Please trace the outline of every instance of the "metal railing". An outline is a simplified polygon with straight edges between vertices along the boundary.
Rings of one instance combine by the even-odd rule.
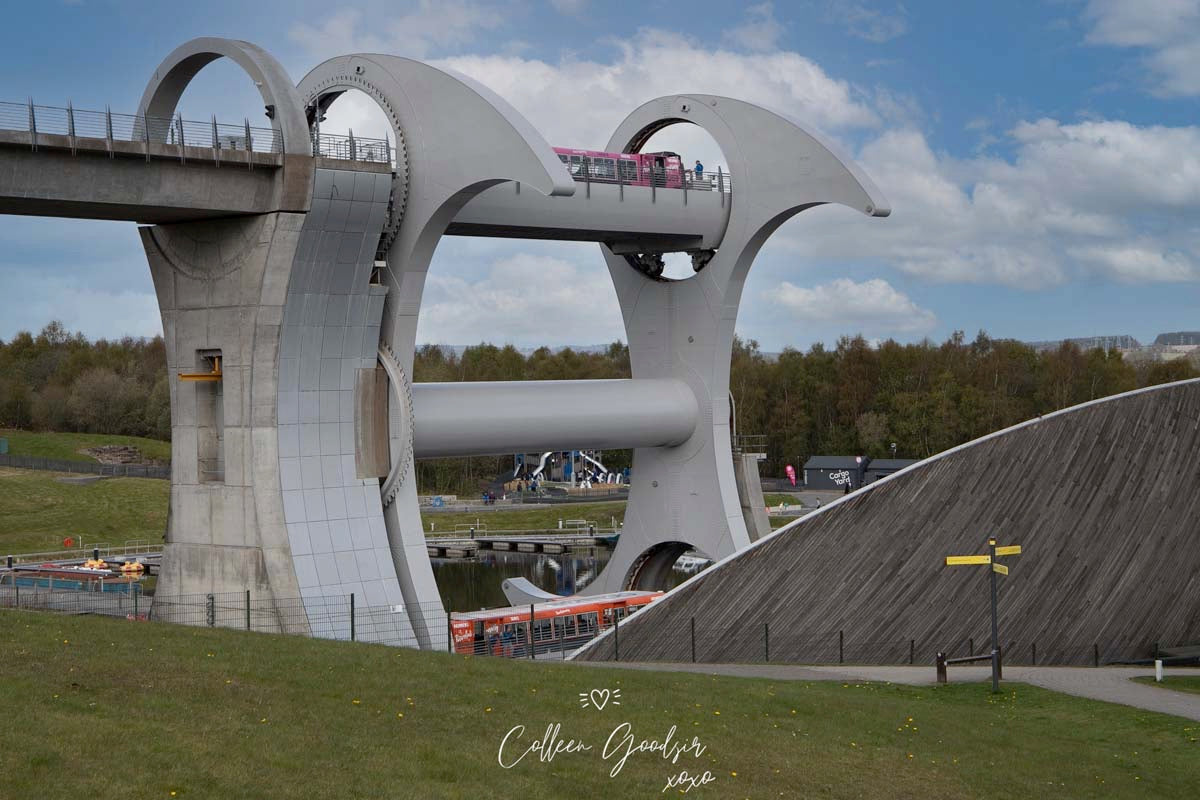
[[[223,152],[283,153],[282,131],[274,128],[251,126],[248,119],[241,124],[219,123],[214,115],[209,121],[184,120],[180,114],[169,118],[77,109],[70,104],[65,107],[37,105],[31,100],[25,103],[0,102],[0,129],[28,134],[32,148],[38,148],[38,136],[60,136],[68,138],[73,152],[79,139],[103,141],[110,152],[114,142],[124,142],[192,147],[210,150],[218,157]],[[312,155],[352,161],[392,163],[393,149],[387,140],[371,139],[318,132],[312,135]]]
[[[90,559],[98,552],[100,558],[106,561],[113,558],[161,553],[165,545],[160,541],[154,543],[146,539],[126,540],[124,545],[113,545],[106,543],[85,544],[81,539],[78,547],[63,550],[34,553],[11,554],[14,564],[51,563]],[[4,564],[8,556],[0,555],[0,568]]]
[[[599,183],[626,186],[645,186],[667,189],[679,189],[688,191],[732,193],[732,176],[720,168],[714,172],[704,172],[698,177],[693,170],[652,170],[648,173],[622,167],[626,162],[622,162],[620,167],[613,159],[585,157],[578,161],[572,160],[564,163],[574,180],[581,183]]]
[[[312,134],[314,156],[353,161],[393,164],[393,152],[390,140],[356,137],[352,131],[346,136],[321,132]]]
[[[217,123],[215,116],[206,122],[184,120],[180,115],[170,118],[75,109],[69,104],[66,108],[38,105],[31,101],[23,104],[0,101],[0,129],[29,133],[35,147],[38,135],[52,135],[117,142],[157,143],[223,150],[282,153],[282,133],[274,128],[251,127],[247,119],[240,125]]]

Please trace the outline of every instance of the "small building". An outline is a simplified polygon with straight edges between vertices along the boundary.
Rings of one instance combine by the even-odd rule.
[[[805,462],[803,469],[805,489],[843,491],[848,484],[852,490],[860,488],[864,483],[865,471],[871,460],[864,456],[813,456]]]
[[[901,470],[910,465],[917,463],[917,459],[870,459],[865,474],[865,483],[869,484]]]

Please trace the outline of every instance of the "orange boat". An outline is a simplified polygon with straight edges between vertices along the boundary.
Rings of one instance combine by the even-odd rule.
[[[663,592],[625,591],[591,596],[573,596],[532,605],[532,622],[530,605],[451,613],[451,627],[455,653],[489,655],[529,658],[531,645],[534,654],[569,649],[582,645],[635,611],[659,598]]]

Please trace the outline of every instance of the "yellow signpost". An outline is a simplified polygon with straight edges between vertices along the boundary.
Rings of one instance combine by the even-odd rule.
[[[990,555],[971,555],[969,556],[950,556],[946,557],[946,565],[979,565],[992,563]]]
[[[997,598],[998,593],[996,575],[1009,575],[1008,567],[996,561],[997,556],[1020,555],[1022,550],[1020,545],[997,546],[995,538],[988,538],[989,553],[981,555],[949,556],[945,557],[946,566],[969,565],[991,565],[989,572],[991,585],[992,673],[993,692],[999,693],[999,660]]]

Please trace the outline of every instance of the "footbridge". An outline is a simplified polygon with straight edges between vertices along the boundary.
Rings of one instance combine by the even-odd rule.
[[[300,597],[317,612],[327,597],[355,596],[405,630],[400,638],[429,647],[446,623],[423,535],[412,462],[417,457],[580,447],[635,448],[633,478],[623,532],[607,568],[589,590],[647,587],[682,550],[693,546],[718,559],[749,546],[730,445],[728,375],[741,288],[760,247],[781,223],[807,208],[834,202],[875,218],[889,215],[888,203],[866,175],[821,137],[782,115],[732,98],[690,93],[659,98],[634,109],[608,140],[605,154],[639,155],[652,135],[671,124],[696,124],[714,136],[730,169],[703,181],[609,170],[588,158],[566,164],[526,119],[495,93],[464,75],[390,54],[358,54],[329,59],[295,83],[269,53],[246,41],[202,37],[169,53],[151,76],[136,112],[127,116],[19,104],[0,106],[0,213],[138,221],[162,316],[172,387],[172,503],[158,591],[163,596],[250,591],[281,600]],[[414,386],[410,380],[425,278],[439,240],[447,234],[597,241],[622,306],[633,376],[626,381]],[[183,121],[177,103],[193,76],[218,57],[234,61],[255,81],[270,119],[267,127]],[[365,93],[390,120],[390,137],[375,142],[320,130],[327,109],[351,89]],[[683,281],[663,277],[664,253],[690,253],[695,275]],[[279,629],[312,634],[305,620],[280,613]],[[477,425],[479,407],[490,408],[491,426]]]

